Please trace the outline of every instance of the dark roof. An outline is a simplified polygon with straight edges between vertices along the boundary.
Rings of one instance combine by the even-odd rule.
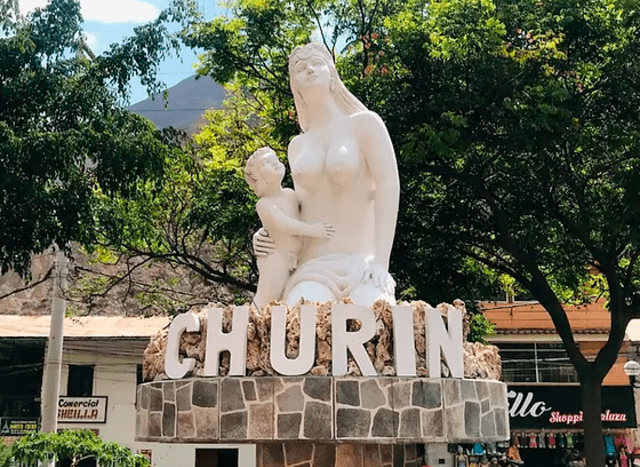
[[[137,113],[148,118],[160,129],[170,126],[184,130],[191,135],[198,131],[204,121],[203,115],[205,111],[214,108],[221,108],[223,101],[226,97],[224,89],[209,76],[198,78],[194,75],[183,80],[174,86],[168,89],[168,100],[166,109],[162,94],[158,94],[128,107],[131,112]]]

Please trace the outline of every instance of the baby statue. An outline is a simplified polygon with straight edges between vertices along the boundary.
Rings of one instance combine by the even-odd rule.
[[[302,237],[323,238],[330,238],[334,232],[333,226],[323,223],[307,224],[299,220],[299,202],[294,190],[280,186],[286,169],[272,149],[265,147],[254,152],[248,160],[245,169],[245,179],[259,198],[256,209],[264,228],[277,245],[277,249],[267,256],[259,256],[257,260],[259,275],[257,290],[254,302],[259,311],[273,300],[280,300],[286,283],[297,264],[299,253],[302,247]]]

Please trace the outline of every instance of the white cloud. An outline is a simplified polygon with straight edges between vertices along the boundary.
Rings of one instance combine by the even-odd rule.
[[[89,21],[96,21],[106,23],[143,23],[156,19],[160,11],[154,6],[144,1],[138,0],[80,0],[83,19]],[[21,13],[26,14],[36,8],[45,6],[49,0],[19,0]]]
[[[81,10],[84,20],[108,23],[142,23],[155,20],[159,14],[159,10],[154,6],[149,3],[138,0],[81,0]]]
[[[94,49],[98,43],[97,36],[94,34],[85,31],[84,30],[82,34],[83,34],[85,38],[87,46],[90,48]]]
[[[48,3],[48,0],[19,0],[20,13],[24,15],[32,11],[36,8],[43,7]]]

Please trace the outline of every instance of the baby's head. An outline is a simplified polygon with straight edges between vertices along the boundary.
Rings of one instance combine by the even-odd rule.
[[[262,194],[260,189],[261,181],[266,183],[273,182],[281,183],[284,175],[284,167],[277,157],[274,151],[268,147],[264,147],[255,151],[248,159],[245,168],[245,180],[254,190],[259,197]],[[279,169],[270,171],[268,175],[263,169],[268,164]]]

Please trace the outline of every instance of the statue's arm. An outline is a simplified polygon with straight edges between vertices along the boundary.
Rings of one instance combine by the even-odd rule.
[[[399,195],[400,191],[399,176],[395,154],[389,134],[383,122],[378,115],[372,112],[363,112],[356,115],[358,119],[357,127],[360,134],[360,143],[364,150],[365,158],[374,180],[375,188],[374,198],[375,232],[375,253],[374,264],[381,266],[388,272],[389,260],[394,238],[399,206]]]
[[[275,251],[278,247],[274,240],[270,237],[266,229],[264,227],[256,231],[252,237],[252,241],[254,252],[257,257],[265,257]]]
[[[263,225],[294,236],[306,236],[315,238],[326,237],[330,237],[335,230],[327,224],[316,223],[318,224],[309,224],[305,223],[286,215],[271,202],[264,198],[257,202],[256,209],[259,216],[263,223]]]

